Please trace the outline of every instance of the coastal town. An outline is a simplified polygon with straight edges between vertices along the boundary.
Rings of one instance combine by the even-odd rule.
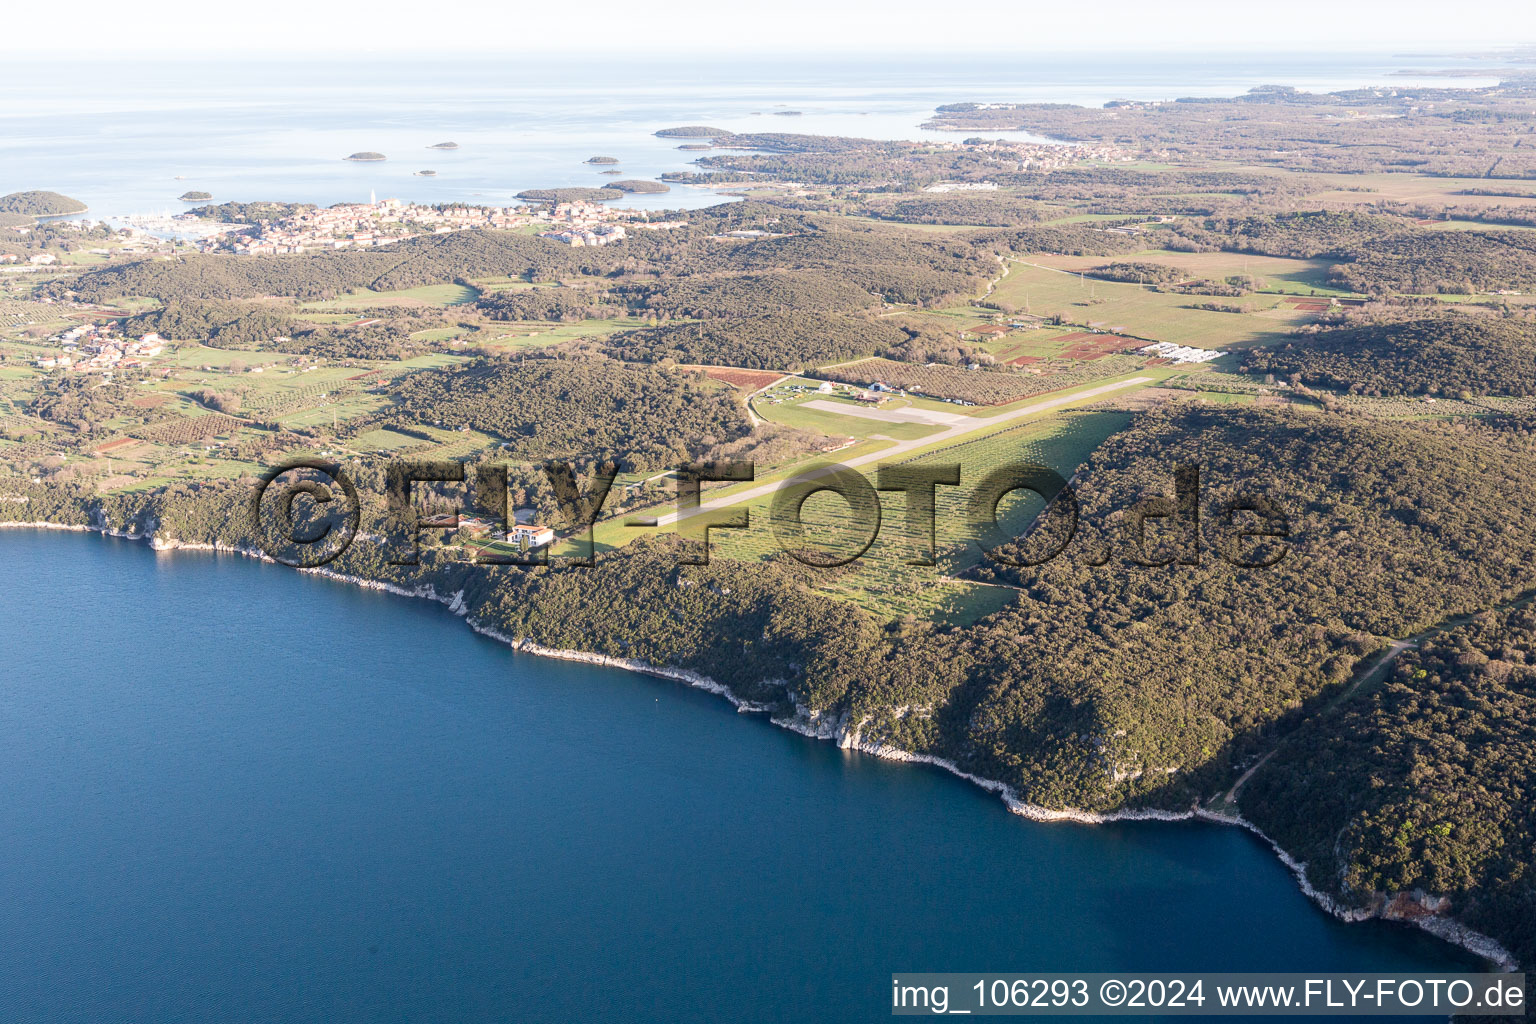
[[[455,204],[428,206],[390,198],[380,200],[372,198],[368,202],[302,210],[282,219],[227,225],[203,238],[197,247],[204,253],[224,252],[242,255],[271,255],[384,246],[419,235],[439,235],[479,229],[525,230],[570,246],[606,245],[626,238],[625,225],[655,230],[683,227],[685,220],[652,221],[647,211],[612,207],[592,202],[564,202],[506,207]],[[190,213],[177,219],[195,219]]]
[[[972,137],[959,142],[942,141],[931,144],[939,151],[984,153],[996,157],[1011,158],[1017,162],[1016,171],[1048,172],[1089,162],[1110,164],[1133,162],[1136,158],[1134,151],[1114,145],[1023,141],[1003,138],[991,139]],[[934,129],[950,131],[961,130],[936,123]],[[930,187],[924,191],[941,191]]]

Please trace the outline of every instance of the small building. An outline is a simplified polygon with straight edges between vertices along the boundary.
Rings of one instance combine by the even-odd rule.
[[[548,546],[554,542],[555,534],[552,529],[535,523],[514,525],[506,536],[507,541],[527,550]]]
[[[36,265],[50,265],[58,262],[56,257],[48,253],[40,253],[29,257],[29,263]]]

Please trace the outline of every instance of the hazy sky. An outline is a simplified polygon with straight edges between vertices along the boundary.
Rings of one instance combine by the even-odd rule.
[[[1090,0],[1083,2],[1020,0],[771,0],[762,4],[725,0],[580,0],[566,5],[509,0],[369,0],[265,0],[249,3],[154,0],[80,0],[64,5],[29,2],[8,5],[0,52],[23,54],[52,38],[72,49],[115,52],[131,59],[234,50],[261,53],[455,52],[502,53],[665,50],[670,52],[916,50],[1019,52],[1058,50],[1342,49],[1346,50],[1471,48],[1536,43],[1536,5],[1527,0],[1286,0],[1280,3],[1231,0]]]

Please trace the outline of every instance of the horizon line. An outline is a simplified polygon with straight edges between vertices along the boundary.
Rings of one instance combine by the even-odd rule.
[[[1028,58],[1049,63],[1061,58],[1102,57],[1106,55],[1175,56],[1224,52],[1235,57],[1296,58],[1315,54],[1376,56],[1404,60],[1513,60],[1529,62],[1530,69],[1536,72],[1536,40],[1472,42],[1436,46],[1434,42],[1330,40],[1322,43],[1300,39],[1285,42],[1282,49],[1214,40],[1182,44],[1176,47],[1116,45],[1104,46],[1047,46],[1045,53],[1016,49],[980,49],[973,46],[906,48],[841,48],[836,46],[733,49],[728,46],[649,48],[639,54],[626,45],[608,49],[592,46],[508,50],[492,48],[431,51],[417,47],[361,46],[340,54],[322,47],[275,50],[242,56],[242,47],[200,46],[197,53],[122,54],[120,45],[83,43],[74,44],[74,51],[100,57],[110,63],[197,63],[207,61],[261,63],[324,58],[327,63],[349,63],[386,57],[417,62],[444,59],[564,58],[601,53],[604,57],[622,56],[640,63],[681,56],[705,60],[764,62],[789,58],[834,58],[870,62],[900,58],[934,60],[965,58],[971,60]],[[58,56],[40,52],[34,47],[13,50],[0,44],[0,53],[18,62],[56,63]]]

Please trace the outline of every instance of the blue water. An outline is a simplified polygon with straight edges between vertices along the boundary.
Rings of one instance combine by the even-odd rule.
[[[86,61],[61,74],[56,62],[12,62],[0,100],[0,194],[22,189],[54,189],[86,201],[94,218],[182,210],[175,197],[189,190],[209,191],[217,201],[285,200],[326,204],[365,201],[370,192],[425,203],[509,204],[517,191],[535,187],[599,185],[611,179],[583,161],[593,155],[616,156],[626,177],[652,178],[664,172],[689,170],[697,154],[676,149],[684,140],[654,138],[655,130],[681,124],[706,124],[738,132],[784,131],[888,139],[957,139],[955,134],[919,129],[938,104],[965,101],[1041,101],[1101,104],[1107,100],[1232,95],[1262,84],[1284,84],[1315,91],[1366,86],[1478,86],[1497,77],[1443,79],[1400,72],[1426,67],[1487,67],[1473,58],[1394,57],[1386,54],[1074,55],[1028,52],[1012,55],[796,58],[602,58],[320,59],[248,62],[188,60],[188,53],[132,62]],[[713,191],[676,186],[665,195],[631,195],[619,205],[683,209],[721,202]],[[347,163],[342,157],[362,149],[383,152],[386,163]],[[451,139],[463,147],[450,153],[426,148]],[[413,177],[422,168],[439,171],[436,178]]]
[[[1387,924],[1342,925],[1314,908],[1262,843],[1240,830],[1200,824],[1040,825],[1009,814],[997,800],[938,770],[883,762],[790,734],[694,689],[621,671],[531,658],[475,635],[438,605],[381,595],[236,558],[176,553],[85,535],[6,531],[0,537],[0,1011],[6,1021],[749,1021],[886,1019],[890,972],[928,970],[1442,970],[1471,962],[1421,933]]]

